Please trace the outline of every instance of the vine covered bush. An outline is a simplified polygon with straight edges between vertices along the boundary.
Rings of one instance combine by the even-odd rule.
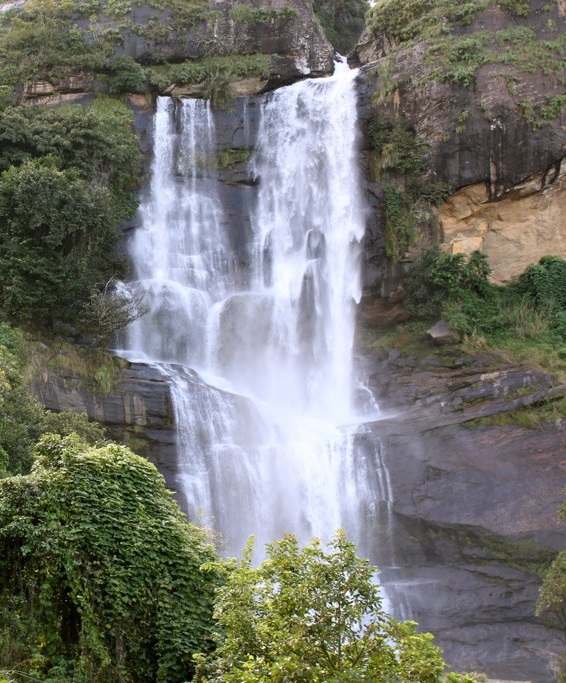
[[[40,680],[55,683],[180,682],[192,678],[194,653],[207,650],[212,623],[213,570],[205,571],[200,566],[217,558],[206,532],[186,522],[154,466],[122,446],[89,447],[73,435],[63,438],[47,434],[37,446],[37,460],[30,475],[0,480],[0,662],[22,675],[22,680]]]

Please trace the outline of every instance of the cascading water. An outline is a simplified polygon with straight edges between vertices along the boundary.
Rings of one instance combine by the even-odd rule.
[[[224,220],[218,182],[210,171],[218,160],[213,113],[207,101],[159,99],[155,121],[152,177],[148,197],[141,208],[142,226],[136,234],[130,251],[138,280],[129,286],[145,291],[149,313],[130,327],[128,342],[130,355],[143,355],[170,377],[178,433],[179,485],[190,514],[214,525],[224,536],[227,554],[238,554],[249,534],[254,533],[259,547],[289,531],[304,541],[313,536],[328,538],[340,526],[363,546],[363,528],[371,529],[380,500],[387,496],[387,481],[383,478],[375,448],[360,447],[360,390],[353,387],[352,357],[355,305],[360,295],[360,241],[364,233],[365,209],[357,163],[355,73],[339,63],[332,78],[304,81],[269,94],[261,102],[261,119],[251,168],[257,180],[257,196],[250,209],[251,235],[244,260]]]

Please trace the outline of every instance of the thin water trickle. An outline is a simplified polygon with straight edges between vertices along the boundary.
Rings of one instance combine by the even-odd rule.
[[[334,77],[300,82],[267,95],[260,100],[261,119],[250,170],[257,180],[257,196],[250,209],[251,236],[245,266],[235,252],[222,213],[220,183],[211,172],[218,154],[214,114],[206,101],[159,98],[154,127],[154,156],[150,189],[141,209],[142,224],[130,249],[137,279],[129,287],[146,291],[149,313],[130,327],[128,339],[130,354],[144,354],[170,378],[178,435],[179,485],[190,514],[214,525],[224,535],[226,554],[239,554],[249,534],[255,534],[259,548],[286,532],[296,533],[304,542],[314,535],[327,539],[341,526],[370,554],[381,500],[389,496],[389,484],[380,471],[379,453],[363,436],[363,416],[354,405],[355,382],[352,364],[355,306],[360,297],[360,258],[366,211],[358,165],[355,72],[338,63]],[[251,130],[244,120],[246,139]]]

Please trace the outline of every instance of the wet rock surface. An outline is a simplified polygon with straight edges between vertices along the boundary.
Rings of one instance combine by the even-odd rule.
[[[382,576],[392,603],[402,617],[416,619],[423,628],[434,632],[447,660],[458,669],[486,671],[491,677],[547,683],[556,680],[564,644],[562,632],[548,627],[534,615],[541,569],[566,542],[566,530],[556,517],[566,481],[566,434],[564,420],[543,422],[530,429],[518,424],[497,424],[496,416],[521,407],[536,405],[564,395],[566,387],[557,385],[551,376],[539,370],[515,366],[493,356],[406,358],[392,356],[379,361],[371,381],[386,416],[371,426],[373,437],[381,443],[382,456],[390,477],[392,548],[381,558]]]
[[[47,408],[57,411],[66,410],[86,413],[90,419],[98,421],[107,428],[111,437],[129,446],[136,452],[152,461],[163,475],[169,487],[174,491],[177,472],[176,459],[176,439],[169,384],[160,371],[144,363],[126,363],[125,367],[118,368],[112,390],[103,392],[97,390],[73,371],[46,371],[31,382],[30,389]]]

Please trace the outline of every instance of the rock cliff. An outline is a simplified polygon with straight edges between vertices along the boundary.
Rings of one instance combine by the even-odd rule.
[[[153,2],[122,1],[116,2],[78,0],[70,3],[0,3],[3,25],[0,35],[0,85],[2,96],[16,102],[54,104],[84,102],[84,93],[126,93],[147,91],[208,97],[214,99],[258,93],[306,77],[331,73],[333,50],[314,16],[311,4],[302,0],[270,3],[196,0],[191,3],[168,0]]]
[[[564,645],[561,631],[550,629],[533,615],[541,572],[554,551],[564,548],[564,527],[556,518],[566,478],[566,437],[564,417],[547,417],[541,407],[566,391],[544,372],[515,366],[494,355],[467,356],[449,352],[417,358],[391,355],[374,364],[371,386],[385,408],[384,419],[372,425],[372,434],[381,444],[382,456],[390,477],[391,503],[390,533],[394,539],[390,557],[384,556],[382,578],[397,609],[435,633],[449,663],[468,670],[486,670],[492,677],[543,682],[556,680]]]
[[[419,3],[376,3],[355,56],[363,65],[365,115],[370,121],[400,121],[425,148],[425,168],[417,169],[423,184],[445,183],[447,190],[441,200],[436,225],[417,215],[421,236],[432,236],[453,252],[470,252],[478,248],[489,257],[495,282],[507,282],[544,254],[565,256],[563,208],[564,194],[562,162],[566,149],[566,123],[564,85],[565,16],[561,2],[492,2],[478,0],[460,9],[451,1],[427,10]],[[379,176],[373,192],[381,198],[384,184],[399,180],[394,163]],[[410,242],[397,259],[411,259]],[[418,215],[418,203],[427,192],[411,196]],[[403,25],[399,16],[411,15]]]

